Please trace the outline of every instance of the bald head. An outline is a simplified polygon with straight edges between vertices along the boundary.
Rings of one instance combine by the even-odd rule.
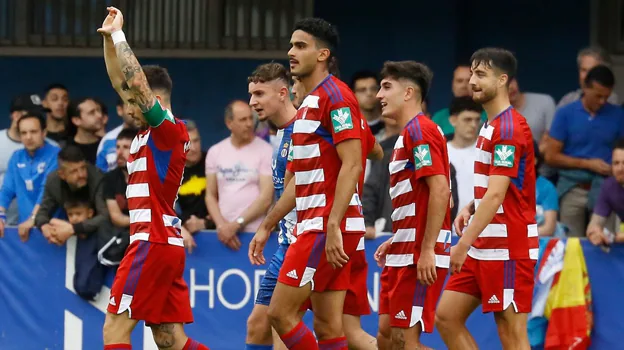
[[[225,109],[225,117],[226,121],[235,119],[243,117],[251,116],[252,112],[250,107],[247,102],[240,100],[234,100],[227,105]]]
[[[225,121],[226,125],[231,132],[231,135],[237,142],[245,144],[252,141],[254,137],[254,120],[250,106],[246,102],[239,100],[234,100],[228,104],[225,110]]]

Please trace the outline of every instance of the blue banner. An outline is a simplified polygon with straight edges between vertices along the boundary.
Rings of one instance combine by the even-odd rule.
[[[75,237],[62,247],[48,244],[39,232],[33,232],[27,244],[19,241],[16,228],[8,228],[0,242],[0,341],[1,350],[33,350],[50,349],[83,350],[102,349],[102,330],[109,289],[105,287],[95,302],[86,302],[73,292]],[[213,232],[201,232],[195,236],[198,248],[188,256],[185,277],[189,287],[195,322],[186,327],[188,335],[215,350],[239,350],[244,348],[247,318],[251,311],[264,270],[251,266],[247,258],[247,247],[252,235],[240,235],[244,247],[238,252],[233,252],[221,244]],[[594,305],[595,325],[592,338],[592,349],[611,349],[622,348],[618,330],[624,329],[624,320],[621,315],[624,305],[621,295],[624,284],[624,246],[614,246],[608,254],[584,241],[583,246],[591,282]],[[481,349],[500,349],[493,316],[483,314],[478,310],[468,319],[468,327]],[[362,318],[363,329],[376,335],[380,269],[373,263],[369,265],[369,300],[374,314]],[[133,349],[156,350],[149,330],[141,323],[133,334]],[[446,348],[437,334],[423,334],[422,343],[434,348]],[[368,262],[373,262],[373,253],[382,240],[366,241]],[[265,249],[267,260],[278,245],[274,236]],[[112,280],[112,271],[107,281],[109,287]],[[308,314],[305,319],[310,322]]]

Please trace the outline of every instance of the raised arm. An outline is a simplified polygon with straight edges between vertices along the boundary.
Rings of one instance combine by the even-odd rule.
[[[136,103],[145,114],[153,107],[156,102],[156,98],[149,85],[146,77],[137,59],[126,40],[122,30],[123,24],[123,16],[120,10],[113,7],[107,7],[109,13],[101,28],[97,30],[105,37],[104,43],[105,47],[105,59],[107,63],[107,69],[111,82],[122,98],[126,97],[128,101]],[[112,52],[109,48],[111,41],[113,44],[117,60],[115,61],[112,56]],[[121,78],[117,72],[116,65],[122,73]]]

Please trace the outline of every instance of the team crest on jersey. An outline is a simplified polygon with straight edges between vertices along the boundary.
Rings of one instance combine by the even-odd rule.
[[[494,154],[493,165],[495,166],[512,168],[514,166],[515,150],[515,146],[507,145],[496,145],[494,148]]]
[[[340,132],[346,130],[353,129],[354,125],[353,124],[350,108],[348,107],[342,107],[331,111],[330,114],[332,120],[332,124],[335,132]]]
[[[415,166],[416,170],[426,166],[432,166],[432,161],[428,143],[427,144],[417,146],[413,149],[414,161]]]

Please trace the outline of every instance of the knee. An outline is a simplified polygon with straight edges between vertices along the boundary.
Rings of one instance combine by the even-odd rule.
[[[314,330],[318,340],[322,340],[333,339],[342,336],[343,333],[341,317],[335,318],[322,318],[315,315],[313,324]]]
[[[437,310],[435,316],[435,321],[434,319],[435,328],[439,330],[437,331],[441,332],[449,331],[453,329],[453,325],[459,322],[457,319],[448,313],[443,311]]]
[[[267,318],[269,322],[269,324],[273,326],[274,328],[278,328],[280,323],[280,321],[284,316],[284,312],[282,308],[278,307],[276,307],[272,302],[267,311]]]
[[[111,314],[107,314],[103,328],[103,336],[104,344],[108,344],[123,343],[129,341],[132,328],[124,324],[123,318],[112,316]]]
[[[254,308],[251,314],[247,320],[247,333],[248,337],[254,337],[265,336],[271,337],[271,325],[266,313],[256,312]]]
[[[389,322],[381,322],[379,323],[378,334],[385,339],[389,340],[391,337],[391,328],[389,324]]]
[[[184,344],[177,344],[176,342],[177,338],[182,338],[180,333],[176,338],[176,334],[173,324],[163,324],[151,327],[155,344],[156,344],[159,349],[169,349],[174,347],[180,345],[184,346]]]

